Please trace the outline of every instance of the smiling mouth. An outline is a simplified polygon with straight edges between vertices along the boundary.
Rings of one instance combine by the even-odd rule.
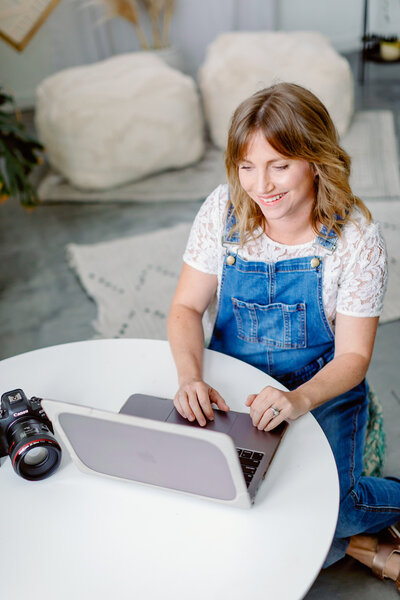
[[[265,205],[269,205],[278,203],[288,192],[284,192],[284,193],[274,195],[274,196],[265,197],[263,196],[258,196],[259,201],[263,204]]]

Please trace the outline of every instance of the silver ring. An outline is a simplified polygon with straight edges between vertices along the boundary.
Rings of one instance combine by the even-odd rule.
[[[274,419],[276,417],[280,414],[280,410],[276,409],[276,408],[272,406],[270,407],[273,413],[273,414]]]

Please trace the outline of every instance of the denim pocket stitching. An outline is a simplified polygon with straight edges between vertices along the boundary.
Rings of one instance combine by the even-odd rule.
[[[233,311],[235,316],[238,332],[238,337],[241,339],[245,340],[243,322],[241,314],[238,306],[234,303],[233,304]]]
[[[299,303],[291,305],[287,305],[283,303],[277,303],[269,305],[260,305],[256,303],[248,303],[232,297],[233,310],[237,325],[239,339],[251,343],[259,343],[271,347],[282,349],[297,349],[306,347],[306,308],[304,303]],[[281,308],[283,323],[283,341],[278,341],[268,337],[258,335],[259,323],[257,312],[266,312],[277,308]],[[295,342],[291,339],[293,331],[293,323],[290,314],[297,314],[299,318],[299,324],[296,326],[299,333],[299,341]],[[247,312],[250,322],[249,332],[245,331],[242,314],[244,310]]]

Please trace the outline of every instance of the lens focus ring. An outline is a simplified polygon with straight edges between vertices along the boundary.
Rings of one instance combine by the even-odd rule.
[[[60,463],[61,459],[61,448],[45,424],[33,418],[29,418],[15,423],[10,427],[9,436],[9,450],[10,458],[15,472],[27,480],[38,480],[43,479],[49,476],[56,470]]]

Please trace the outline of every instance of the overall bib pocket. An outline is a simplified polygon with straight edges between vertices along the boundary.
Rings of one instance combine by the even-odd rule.
[[[275,303],[266,305],[246,302],[232,297],[233,310],[236,321],[239,339],[251,343],[258,343],[272,348],[283,349],[297,349],[306,347],[306,304],[301,302],[294,304]]]

